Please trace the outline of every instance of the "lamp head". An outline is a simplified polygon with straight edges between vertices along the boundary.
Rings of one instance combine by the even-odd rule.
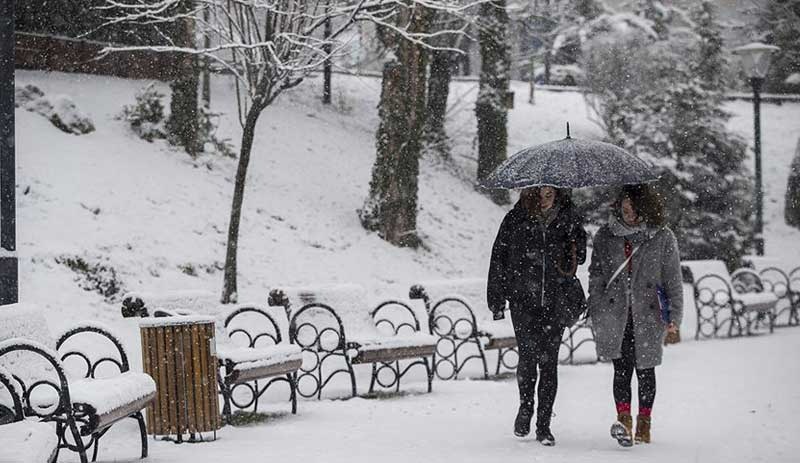
[[[758,42],[754,42],[746,45],[735,48],[731,51],[740,57],[743,69],[749,78],[754,79],[764,79],[769,68],[772,54],[780,50],[778,46],[769,45]]]

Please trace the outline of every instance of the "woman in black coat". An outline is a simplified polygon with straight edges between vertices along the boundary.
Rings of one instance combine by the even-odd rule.
[[[574,280],[576,267],[586,260],[586,234],[581,220],[572,207],[570,191],[545,186],[524,189],[518,202],[503,220],[492,250],[487,289],[488,306],[496,319],[501,319],[508,302],[518,346],[519,358],[517,373],[520,402],[513,433],[520,438],[529,434],[534,409],[537,375],[539,379],[536,439],[544,445],[555,445],[555,440],[549,427],[557,388],[558,353],[564,329],[571,322],[564,305],[575,302],[565,299]]]

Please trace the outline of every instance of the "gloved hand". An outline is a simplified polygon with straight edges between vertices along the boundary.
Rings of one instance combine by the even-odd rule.
[[[504,311],[502,310],[497,311],[493,312],[493,320],[501,320],[505,318]]]

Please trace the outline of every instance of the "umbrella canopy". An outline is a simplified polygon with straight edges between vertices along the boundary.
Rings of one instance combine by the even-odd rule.
[[[570,138],[569,134],[565,139],[551,142],[523,149],[502,163],[480,184],[484,187],[495,189],[511,189],[535,186],[552,186],[562,188],[579,188],[597,186],[613,186],[644,183],[657,180],[658,176],[653,173],[649,165],[639,158],[616,146],[608,143]]]

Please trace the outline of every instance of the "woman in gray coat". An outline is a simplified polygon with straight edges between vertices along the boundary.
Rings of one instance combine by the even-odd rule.
[[[650,443],[651,411],[655,397],[656,388],[655,367],[661,364],[663,342],[667,333],[677,333],[682,317],[682,282],[678,246],[673,232],[663,225],[663,205],[657,195],[646,185],[625,186],[614,205],[607,225],[600,228],[595,236],[589,272],[589,312],[595,333],[597,351],[600,358],[613,360],[614,370],[613,388],[618,420],[612,425],[611,434],[623,446],[631,446],[633,442],[631,407],[631,383],[634,370],[637,376],[639,405],[635,441],[641,443]]]

